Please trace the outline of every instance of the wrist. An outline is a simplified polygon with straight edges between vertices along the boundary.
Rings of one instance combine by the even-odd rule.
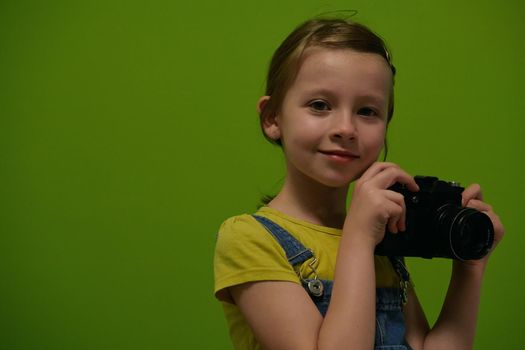
[[[350,249],[356,251],[365,252],[369,252],[373,255],[375,248],[377,244],[375,237],[371,234],[367,234],[367,232],[362,232],[358,230],[351,227],[345,227],[343,230],[342,240],[341,244],[345,245]]]
[[[453,260],[453,273],[459,273],[463,275],[476,276],[482,277],[484,273],[486,265],[485,258],[480,260],[471,260],[465,261]]]

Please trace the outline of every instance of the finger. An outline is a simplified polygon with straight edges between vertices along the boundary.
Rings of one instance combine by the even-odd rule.
[[[496,243],[497,244],[503,237],[505,233],[505,230],[503,225],[498,216],[493,212],[489,212],[485,214],[488,215],[492,222],[494,230],[494,239]]]
[[[504,236],[504,232],[505,230],[499,216],[494,213],[492,206],[480,200],[472,199],[466,205],[466,207],[473,208],[483,213],[488,216],[492,223],[493,228],[494,232],[494,242],[491,248],[491,251],[495,249],[495,248]]]
[[[399,221],[395,218],[390,218],[387,224],[388,233],[389,232],[395,234],[397,234],[399,231],[397,223]]]
[[[462,205],[464,206],[472,199],[484,200],[483,199],[483,194],[482,196],[481,186],[478,184],[470,184],[462,193]]]
[[[386,190],[384,193],[387,200],[387,207],[389,219],[388,222],[388,230],[393,233],[405,230],[405,215],[406,211],[404,199],[403,195],[394,191]]]
[[[406,207],[404,197],[403,195],[397,192],[389,190],[385,191],[385,193],[386,197],[391,201],[398,205],[401,209],[401,211],[397,220],[396,224],[399,231],[405,231],[406,229]]]
[[[469,201],[465,203],[465,207],[476,209],[483,212],[491,212],[493,211],[492,206],[486,203],[481,200],[475,199],[470,199]]]
[[[492,222],[496,237],[499,234],[503,235],[504,229],[500,219],[498,215],[496,215],[491,205],[488,204],[482,201],[473,199],[467,203],[467,207],[475,209],[485,214],[489,217]]]
[[[416,192],[420,189],[413,177],[403,170],[397,167],[389,167],[380,172],[368,181],[373,184],[379,188],[388,188],[397,182],[406,185],[410,191]]]
[[[504,228],[498,216],[493,212],[489,212],[485,213],[490,219],[492,223],[494,231],[494,238],[492,246],[491,246],[489,251],[491,251],[491,252],[498,246],[499,242],[503,239],[504,235]]]
[[[399,230],[402,232],[406,231],[406,207],[404,199],[404,197],[401,202],[402,209],[402,213],[400,216],[400,218],[398,226]]]
[[[397,164],[389,162],[375,162],[361,175],[360,180],[364,182],[369,180],[381,172],[388,168],[394,167],[399,168]]]

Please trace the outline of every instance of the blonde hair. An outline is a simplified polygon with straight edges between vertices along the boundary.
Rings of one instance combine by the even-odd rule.
[[[384,58],[390,67],[394,76],[396,71],[391,61],[391,56],[381,38],[364,25],[344,19],[311,19],[298,26],[279,46],[272,57],[266,81],[266,93],[270,98],[261,111],[260,116],[261,128],[264,119],[278,114],[282,105],[286,93],[296,77],[300,67],[306,49],[312,47],[319,47],[331,49],[350,49],[360,52],[377,54]],[[388,123],[393,115],[394,108],[393,87],[389,99]],[[271,142],[281,145],[280,140],[274,140],[268,137],[263,131],[264,136]]]

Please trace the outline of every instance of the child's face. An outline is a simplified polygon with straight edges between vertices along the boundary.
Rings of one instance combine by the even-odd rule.
[[[296,78],[285,96],[280,113],[276,116],[274,125],[269,136],[281,139],[287,163],[288,176],[306,176],[327,186],[334,187],[346,186],[361,175],[378,157],[383,146],[387,123],[389,100],[393,82],[390,68],[384,59],[377,54],[361,53],[348,49],[336,49],[309,48]]]

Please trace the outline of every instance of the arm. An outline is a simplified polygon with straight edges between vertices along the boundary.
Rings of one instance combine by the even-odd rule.
[[[417,186],[412,178],[393,164],[385,163],[376,163],[366,171],[356,185],[351,206],[344,225],[335,271],[331,302],[325,318],[321,316],[310,298],[300,285],[289,282],[268,281],[248,283],[228,288],[231,294],[263,348],[270,349],[348,349],[349,345],[354,349],[372,349],[374,344],[375,324],[375,277],[374,254],[375,245],[382,239],[387,225],[392,232],[404,228],[404,200],[402,195],[385,189],[397,182],[403,182],[416,191]]]
[[[414,290],[409,296],[409,301],[405,308],[405,313],[407,328],[407,339],[414,349],[472,349],[474,341],[481,287],[485,268],[490,255],[475,261],[453,261],[452,275],[447,293],[441,312],[435,325],[430,332]],[[495,239],[491,252],[503,237],[504,229],[499,219],[490,206],[482,201],[481,191],[479,185],[472,185],[463,192],[463,205],[471,207],[486,213],[492,220],[495,233]]]
[[[353,349],[371,349],[373,345],[375,327],[375,281],[373,253],[369,261],[360,260],[354,271],[346,271],[350,277],[347,281],[337,281],[334,285],[330,307],[324,320],[303,287],[291,282],[267,281],[249,283],[228,288],[235,302],[241,310],[252,330],[256,338],[261,344],[263,349],[327,349],[348,348],[348,344],[354,344]],[[343,284],[347,282],[356,284],[366,288],[349,288]],[[344,292],[345,287],[352,294],[345,297]],[[373,317],[367,321],[362,317]],[[339,300],[335,300],[339,294]]]
[[[483,274],[482,270],[468,268],[455,261],[453,265],[453,270],[446,297],[440,314],[434,326],[431,330],[425,317],[414,290],[410,290],[408,303],[405,307],[405,315],[407,331],[406,339],[414,350],[421,349],[429,350],[436,349],[472,349],[474,340],[481,285]]]
[[[371,349],[374,343],[375,321],[375,275],[373,249],[368,252],[355,245],[349,249],[340,249],[330,306],[324,319],[305,291],[300,285],[289,282],[268,281],[249,283],[229,288],[232,296],[250,325],[256,337],[264,349],[347,349],[349,344],[353,344],[353,349]],[[346,261],[338,261],[343,256],[347,257]],[[349,247],[353,243],[347,239]],[[360,286],[360,288],[354,288],[350,286]]]

